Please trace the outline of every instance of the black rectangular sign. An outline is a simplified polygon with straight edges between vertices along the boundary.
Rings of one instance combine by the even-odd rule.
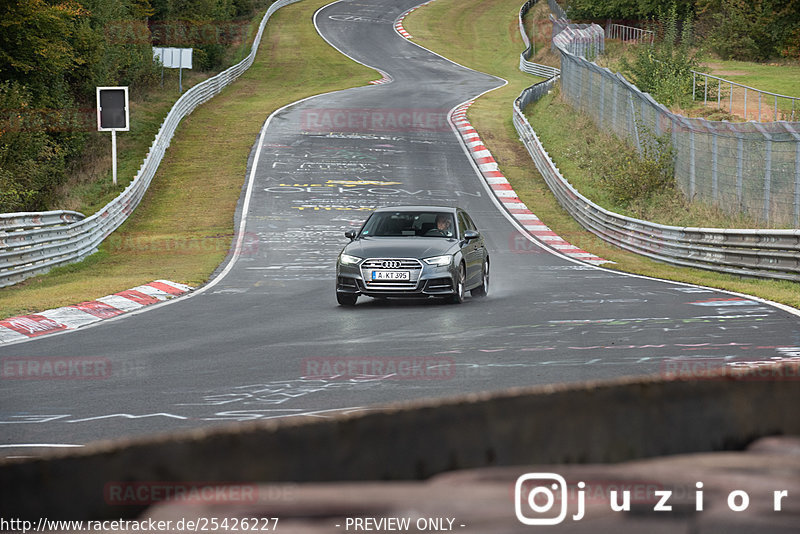
[[[128,110],[127,87],[116,87],[114,88],[98,88],[98,114],[99,112],[98,127],[99,130],[128,130]]]

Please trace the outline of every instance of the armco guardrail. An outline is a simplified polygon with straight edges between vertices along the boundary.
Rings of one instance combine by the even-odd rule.
[[[162,124],[138,173],[126,189],[116,198],[89,218],[73,212],[17,213],[3,215],[2,220],[18,221],[7,225],[0,224],[0,287],[12,285],[34,275],[44,273],[56,266],[79,261],[94,252],[99,244],[125,221],[142,199],[181,120],[188,115],[198,106],[210,99],[235,80],[252,65],[267,22],[276,10],[300,0],[279,0],[271,5],[262,19],[250,53],[243,61],[191,88],[178,99]],[[63,216],[61,222],[54,224],[35,224],[37,216],[41,221],[52,221]]]
[[[533,52],[532,45],[527,35],[524,25],[523,18],[530,9],[539,0],[528,0],[521,8],[519,14],[519,27],[522,38],[526,48],[520,55],[520,60],[519,69],[524,72],[537,76],[546,78],[550,78],[559,74],[560,70],[557,68],[528,61]]]
[[[68,224],[82,220],[86,217],[79,212],[62,210],[57,211],[39,212],[27,212],[4,214],[0,214],[0,231],[7,232],[17,231],[43,227],[48,226],[54,226]]]
[[[597,205],[582,195],[565,179],[548,154],[523,112],[524,108],[547,93],[559,79],[555,77],[526,89],[515,101],[513,107],[513,120],[517,131],[540,172],[562,206],[584,227],[603,239],[624,249],[672,264],[740,275],[796,281],[800,281],[800,230],[717,229],[667,226],[628,217],[611,212]]]

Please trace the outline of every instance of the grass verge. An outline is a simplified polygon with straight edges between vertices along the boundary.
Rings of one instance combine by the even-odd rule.
[[[416,11],[404,21],[404,25],[420,44],[466,66],[504,78],[510,83],[481,97],[470,109],[469,117],[521,199],[551,228],[569,242],[616,263],[610,267],[623,271],[745,293],[800,308],[800,285],[791,282],[741,278],[703,270],[674,267],[627,252],[603,241],[581,227],[558,203],[537,171],[526,150],[519,140],[511,119],[511,104],[524,87],[537,83],[537,79],[518,70],[519,55],[523,47],[518,31],[518,14],[523,0],[488,0],[467,5],[457,0],[438,0]],[[578,114],[570,118],[573,133]],[[545,2],[541,2],[533,9],[547,9]]]
[[[141,204],[125,224],[103,243],[99,252],[79,263],[55,269],[49,273],[0,290],[0,318],[78,303],[162,278],[195,285],[203,283],[226,256],[234,232],[234,212],[244,183],[248,155],[266,117],[281,106],[311,95],[362,85],[378,77],[375,71],[358,64],[343,56],[318,36],[312,22],[313,13],[331,0],[306,0],[280,9],[268,23],[254,65],[238,80],[209,102],[197,109],[181,123],[155,178]]]
[[[800,65],[796,64],[760,63],[754,63],[738,61],[708,60],[703,64],[710,69],[710,74],[764,91],[800,98]]]
[[[605,209],[627,216],[647,220],[666,225],[695,227],[756,228],[761,223],[745,214],[729,214],[714,206],[699,201],[689,202],[673,182],[671,165],[665,162],[663,170],[669,178],[669,184],[657,183],[653,184],[641,183],[648,178],[643,176],[644,170],[654,166],[654,159],[659,155],[652,153],[645,158],[640,157],[631,144],[597,128],[590,116],[573,108],[559,96],[559,90],[555,89],[526,111],[529,122],[536,125],[537,134],[559,169],[582,194]],[[631,191],[635,185],[647,190],[635,192]]]

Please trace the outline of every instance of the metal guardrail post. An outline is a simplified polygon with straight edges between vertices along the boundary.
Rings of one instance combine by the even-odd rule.
[[[794,223],[795,227],[800,226],[800,143],[796,143],[795,148],[795,178],[794,213]]]

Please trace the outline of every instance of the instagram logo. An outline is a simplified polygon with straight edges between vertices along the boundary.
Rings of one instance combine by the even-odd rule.
[[[691,499],[689,486],[664,486],[656,482],[629,480],[603,480],[586,482],[568,483],[562,476],[552,473],[527,473],[517,478],[514,490],[515,509],[517,520],[526,525],[558,525],[566,519],[569,502],[577,502],[577,511],[570,517],[575,521],[579,521],[585,517],[587,499],[596,505],[607,503],[612,512],[632,512],[631,503],[652,507],[652,511],[658,513],[668,513],[673,511],[673,499],[681,503]],[[742,512],[750,506],[750,496],[746,491],[737,489],[728,493],[727,500],[728,509],[733,512]],[[694,511],[699,512],[704,511],[704,483],[698,480],[694,486]],[[772,491],[773,510],[779,513],[782,509],[782,500],[790,495],[787,489]]]
[[[555,525],[563,522],[566,517],[568,501],[566,480],[560,475],[553,473],[528,473],[519,477],[516,482],[514,495],[516,517],[522,523],[528,525]],[[559,507],[557,516],[551,513],[557,503]]]

